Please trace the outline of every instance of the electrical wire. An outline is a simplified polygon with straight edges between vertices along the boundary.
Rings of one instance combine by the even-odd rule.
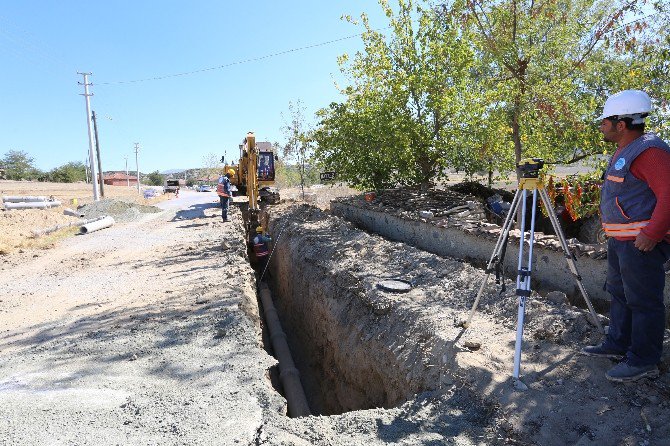
[[[279,56],[305,50],[327,45],[346,40],[361,36],[369,31],[364,32],[324,42],[290,49],[262,56],[237,61],[213,67],[210,67],[197,70],[166,75],[133,80],[123,81],[99,82],[94,85],[115,85],[160,80],[176,77],[191,75],[210,71],[223,69],[238,65],[254,62]],[[386,27],[373,30],[371,31],[378,31],[390,28]]]

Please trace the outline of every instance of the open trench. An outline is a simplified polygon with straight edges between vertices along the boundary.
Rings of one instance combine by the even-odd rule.
[[[402,251],[397,251],[402,244],[385,241],[380,237],[369,235],[343,220],[330,216],[318,209],[303,206],[270,218],[270,230],[274,243],[267,282],[272,291],[275,305],[302,382],[312,414],[331,415],[362,409],[396,407],[418,394],[453,386],[453,378],[445,364],[453,355],[448,352],[454,348],[436,332],[436,325],[422,312],[411,308],[425,292],[417,288],[401,296],[378,289],[377,283],[384,278],[403,276],[411,279],[411,267]],[[473,394],[467,406],[481,408],[482,413],[474,418],[486,419],[491,413]],[[433,262],[439,262],[436,256],[408,247],[414,255],[431,257]],[[281,390],[280,380],[274,370],[273,383]]]
[[[666,409],[670,403],[670,337],[660,366],[662,375],[658,381],[615,387],[603,377],[612,364],[606,360],[593,360],[575,354],[582,345],[600,342],[600,335],[589,319],[588,311],[572,306],[564,293],[553,292],[543,296],[533,293],[526,306],[521,366],[521,377],[527,389],[515,388],[511,379],[517,315],[517,304],[513,285],[502,295],[494,284],[486,288],[471,326],[465,332],[457,322],[465,320],[484,277],[484,271],[465,261],[438,255],[361,230],[354,224],[309,205],[281,205],[273,209],[267,225],[273,241],[267,281],[304,389],[311,415],[353,415],[367,412],[375,418],[398,410],[448,439],[463,432],[479,432],[485,444],[589,444],[620,445],[669,438],[670,414]],[[399,278],[413,285],[407,293],[392,293],[377,286],[383,279]],[[640,403],[646,417],[654,417],[653,431],[641,426]],[[270,374],[276,390],[283,392],[277,369]],[[265,346],[271,354],[270,339],[265,335]],[[344,423],[344,418],[333,417],[333,423]]]

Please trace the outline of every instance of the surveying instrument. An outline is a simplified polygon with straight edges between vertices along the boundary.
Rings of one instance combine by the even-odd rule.
[[[595,325],[602,334],[603,330],[577,270],[575,259],[570,251],[565,237],[542,180],[539,176],[539,171],[544,165],[544,160],[537,158],[528,158],[520,161],[517,167],[521,174],[521,178],[492,255],[487,265],[485,278],[480,287],[467,321],[463,326],[467,329],[477,308],[485,287],[492,272],[498,272],[504,259],[505,251],[511,227],[520,203],[522,207],[520,221],[521,227],[516,286],[516,294],[518,298],[518,309],[513,376],[515,383],[519,382],[521,351],[526,301],[531,294],[531,277],[538,194],[543,203],[566,258],[568,266],[587,305]],[[526,229],[527,199],[529,190],[532,191],[531,222],[529,231],[527,263],[524,267],[524,247],[526,240]]]

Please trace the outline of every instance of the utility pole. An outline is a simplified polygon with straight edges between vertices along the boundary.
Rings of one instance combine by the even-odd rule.
[[[129,180],[128,163],[128,157],[126,154],[125,159],[125,167],[127,182],[127,187],[130,187]]]
[[[85,172],[86,178],[86,182],[88,185],[89,181],[89,164],[88,155],[84,160]]]
[[[99,193],[98,176],[96,170],[95,156],[93,144],[93,133],[91,123],[90,96],[93,96],[89,92],[89,85],[91,85],[88,81],[88,76],[93,73],[86,73],[78,72],[77,74],[83,75],[83,83],[78,81],[78,84],[84,86],[84,92],[86,108],[87,123],[89,143],[89,160],[91,176],[91,181],[93,185],[93,195],[94,201],[100,201]]]
[[[140,176],[138,158],[139,147],[139,143],[135,143],[136,166],[137,178],[137,187],[138,195],[140,192]]]
[[[100,176],[100,189],[101,197],[103,198],[105,197],[104,188],[103,171],[101,163],[101,156],[100,152],[98,132],[97,127],[97,123],[95,111],[92,111],[92,118],[94,130],[95,141],[98,169]]]

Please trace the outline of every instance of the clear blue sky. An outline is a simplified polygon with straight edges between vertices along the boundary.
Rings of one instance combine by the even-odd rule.
[[[340,19],[342,14],[369,13],[373,27],[387,26],[376,0],[306,0],[282,2],[265,0],[250,2],[203,0],[180,1],[174,0],[146,1],[0,0],[0,157],[10,150],[23,150],[33,157],[38,168],[48,170],[70,161],[84,161],[88,150],[85,107],[78,71],[93,72],[91,105],[97,116],[104,170],[123,170],[128,155],[130,170],[134,170],[134,142],[140,143],[140,171],[199,167],[208,153],[233,157],[247,131],[254,130],[258,140],[282,141],[282,114],[287,115],[289,101],[302,100],[311,121],[315,110],[341,99],[333,82],[342,79],[336,58],[344,52],[353,53],[362,47],[360,37],[274,57],[194,74],[134,83],[116,83],[192,71],[219,66],[350,36],[362,30]]]

